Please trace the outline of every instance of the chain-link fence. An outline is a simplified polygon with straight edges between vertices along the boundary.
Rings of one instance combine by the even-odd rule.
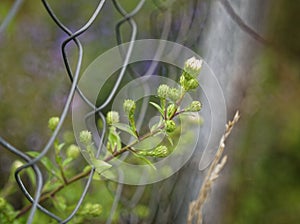
[[[51,151],[54,142],[61,130],[67,116],[70,111],[73,98],[76,92],[89,107],[91,112],[87,115],[86,120],[97,115],[102,121],[104,128],[106,125],[103,111],[112,101],[127,71],[132,77],[136,78],[147,75],[152,75],[159,70],[163,71],[166,68],[153,61],[147,66],[147,71],[142,73],[135,67],[128,64],[134,47],[134,42],[137,38],[138,32],[144,28],[139,27],[135,17],[148,2],[144,0],[137,1],[131,10],[126,10],[121,1],[113,0],[110,6],[119,13],[120,17],[117,21],[113,21],[116,38],[116,46],[129,41],[129,46],[125,49],[118,49],[122,52],[123,58],[123,63],[116,80],[105,100],[99,105],[95,106],[85,95],[78,86],[79,79],[83,69],[82,68],[84,49],[80,37],[84,34],[88,34],[90,27],[96,26],[95,19],[103,14],[106,15],[103,11],[108,2],[104,0],[98,1],[92,12],[83,25],[75,30],[66,24],[62,23],[48,1],[42,0],[43,6],[52,21],[56,24],[57,28],[64,32],[67,37],[62,41],[61,47],[62,59],[67,72],[65,72],[72,84],[68,92],[60,118],[58,125],[49,139],[36,158],[31,158],[20,149],[17,148],[0,137],[0,142],[3,147],[27,163],[16,169],[15,176],[18,184],[24,195],[32,204],[28,218],[27,223],[32,222],[37,209],[41,210],[44,213],[60,223],[67,223],[72,219],[80,207],[87,193],[92,181],[95,170],[90,171],[82,193],[74,208],[67,218],[62,218],[55,214],[39,203],[44,182],[41,167],[37,164]],[[173,41],[184,45],[191,48],[197,49],[199,43],[204,36],[203,31],[206,27],[211,11],[212,4],[211,1],[202,0],[186,1],[167,1],[153,0],[151,8],[152,10],[149,17],[150,30],[146,37]],[[227,0],[219,1],[230,16],[242,30],[251,35],[255,40],[266,43],[264,39],[244,23]],[[0,34],[5,32],[9,25],[24,3],[22,0],[16,0],[2,22],[0,28]],[[33,169],[35,174],[36,188],[34,194],[30,193],[19,174],[26,169]],[[122,190],[123,186],[122,181],[118,181],[118,185],[115,191],[114,202],[110,210],[110,214],[106,223],[111,223],[115,211],[120,200],[122,200]],[[145,187],[142,186],[137,188],[131,199],[126,201],[128,207],[132,208],[138,203],[143,194]],[[102,130],[98,130],[100,134],[99,142],[103,142],[103,137],[107,130],[103,128]],[[70,56],[67,51],[69,46],[76,47],[76,51]],[[101,144],[98,144],[96,158],[101,150]],[[174,51],[172,56],[176,58],[181,53]],[[151,222],[159,222],[157,219],[153,218]],[[161,49],[158,48],[155,50],[157,55]],[[167,72],[165,76],[169,76],[171,72]],[[145,88],[151,88],[147,84]],[[154,194],[157,188],[153,188]],[[152,206],[156,204],[158,202],[153,202]],[[130,224],[135,221],[129,220]],[[77,58],[74,61],[74,54]],[[143,119],[143,113],[140,118]]]

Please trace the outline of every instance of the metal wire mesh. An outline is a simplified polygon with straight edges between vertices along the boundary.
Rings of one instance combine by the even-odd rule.
[[[42,0],[43,5],[46,10],[59,29],[69,36],[62,43],[61,50],[63,57],[63,61],[67,71],[67,74],[72,84],[69,90],[67,99],[63,109],[60,115],[60,121],[54,132],[40,152],[39,156],[33,159],[28,156],[19,149],[15,148],[0,136],[0,144],[5,148],[26,162],[26,164],[16,170],[15,175],[18,184],[24,195],[32,204],[27,223],[32,223],[35,214],[37,209],[61,223],[66,223],[72,219],[80,207],[92,181],[92,179],[95,169],[91,171],[80,198],[79,198],[76,206],[68,217],[63,219],[42,206],[39,202],[43,185],[43,181],[42,170],[38,165],[40,161],[51,149],[54,142],[64,123],[72,102],[76,90],[92,111],[85,117],[88,119],[97,113],[105,126],[105,120],[102,111],[112,100],[125,74],[126,70],[130,70],[136,76],[140,75],[135,69],[128,65],[129,60],[133,46],[133,41],[136,40],[138,27],[133,17],[140,11],[146,0],[140,0],[132,11],[128,12],[123,8],[121,3],[117,0],[113,0],[113,5],[123,18],[115,24],[117,44],[123,43],[121,28],[126,22],[130,27],[130,40],[132,44],[124,54],[124,61],[122,69],[118,75],[118,78],[103,104],[97,107],[89,101],[77,86],[81,70],[84,49],[78,37],[87,31],[101,12],[106,1],[104,0],[99,1],[93,13],[83,26],[76,31],[72,31],[58,19],[47,0]],[[174,18],[172,14],[172,4],[167,1],[154,0],[157,10],[153,11],[150,17],[152,33],[156,38],[163,39],[170,39],[175,42],[184,44],[191,46],[199,40],[201,30],[204,26],[209,10],[201,11],[200,19],[196,9],[205,1],[190,1],[187,8],[194,13],[181,12],[180,18],[181,22],[179,26],[174,28]],[[106,223],[111,223],[113,215],[119,202],[122,201],[130,208],[134,207],[139,201],[144,191],[144,187],[139,187],[129,201],[122,198],[122,192],[123,186],[120,182],[114,194],[114,202],[110,211],[110,215]],[[31,195],[25,186],[20,176],[21,171],[33,168],[36,180],[36,185],[35,194]],[[222,0],[221,2],[232,16],[243,29],[259,41],[265,43],[266,41],[245,24],[234,12],[228,1]],[[0,33],[4,32],[9,23],[16,14],[23,2],[22,0],[16,0],[10,11],[0,26]],[[74,71],[71,68],[66,50],[67,46],[73,44],[77,48],[77,59]],[[151,75],[158,65],[153,62],[146,72]],[[158,16],[162,16],[164,21],[163,27],[159,27]],[[105,128],[101,132],[101,142],[106,131]],[[100,152],[101,148],[99,145],[96,157]],[[195,30],[194,26],[197,26],[197,32]],[[121,174],[119,178],[123,178]]]

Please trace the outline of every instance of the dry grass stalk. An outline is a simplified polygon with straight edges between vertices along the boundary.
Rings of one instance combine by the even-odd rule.
[[[226,128],[225,132],[220,141],[220,143],[217,151],[213,161],[212,162],[208,170],[197,198],[196,200],[191,202],[189,206],[189,210],[187,220],[187,224],[192,224],[193,221],[196,217],[196,222],[197,224],[201,224],[203,219],[202,216],[202,209],[203,207],[214,182],[218,177],[220,172],[226,163],[227,159],[227,156],[222,157],[225,147],[225,142],[231,132],[233,127],[238,121],[240,117],[239,112],[237,111],[232,121],[229,121],[227,125],[226,123]]]

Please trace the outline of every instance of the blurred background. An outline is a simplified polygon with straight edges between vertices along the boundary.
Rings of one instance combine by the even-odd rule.
[[[299,27],[300,15],[300,1],[273,0],[268,2],[264,15],[264,38],[269,42],[259,48],[254,69],[250,72],[251,76],[246,78],[247,84],[245,89],[237,90],[240,100],[235,107],[240,110],[241,120],[230,139],[226,150],[230,158],[222,179],[222,194],[218,200],[221,206],[220,223],[234,223],[238,224],[257,223],[298,223],[300,219],[300,63],[300,31]],[[40,2],[24,1],[16,15],[0,34],[0,136],[24,151],[42,149],[50,134],[46,127],[49,117],[60,114],[70,87],[70,82],[66,75],[59,46],[67,36],[58,29],[44,9]],[[100,53],[117,45],[115,23],[122,18],[109,0],[89,31],[80,37],[85,49],[82,72]],[[135,17],[138,28],[137,39],[150,38],[159,38],[166,18],[160,1],[146,1],[143,7]],[[97,1],[53,1],[51,4],[58,17],[74,31],[84,24],[97,4]],[[171,4],[179,4],[197,18],[183,44],[194,49],[200,40],[207,12],[210,6],[210,1],[176,1]],[[3,187],[10,173],[11,164],[17,158],[0,146],[1,151],[0,162],[0,188]],[[178,36],[178,29],[182,16],[179,9],[173,5],[171,10],[173,17],[166,39],[175,41]],[[8,0],[0,0],[0,22],[4,21],[14,1]],[[132,28],[125,24],[122,28],[122,41],[127,42]],[[126,0],[121,2],[126,10],[131,11],[139,1]],[[64,130],[72,130],[71,115],[64,126]],[[11,200],[18,210],[24,204],[13,198]],[[71,57],[77,52],[71,45],[67,50]],[[146,208],[140,206],[138,212]],[[107,197],[104,191],[101,196]],[[239,5],[238,1],[232,1]],[[107,199],[111,203],[112,199]]]

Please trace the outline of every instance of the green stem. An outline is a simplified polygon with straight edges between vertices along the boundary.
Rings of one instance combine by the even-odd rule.
[[[157,128],[157,129],[152,132],[149,132],[142,136],[137,140],[136,140],[124,147],[118,151],[114,153],[110,156],[104,159],[105,162],[107,162],[120,155],[125,152],[129,150],[130,151],[132,151],[132,147],[136,144],[154,135],[159,132],[163,127],[164,129],[164,125],[161,125],[161,126]]]
[[[180,97],[176,102],[177,107],[179,107],[183,99],[185,94],[186,94],[187,91],[185,89],[181,88],[181,90],[182,92]]]

